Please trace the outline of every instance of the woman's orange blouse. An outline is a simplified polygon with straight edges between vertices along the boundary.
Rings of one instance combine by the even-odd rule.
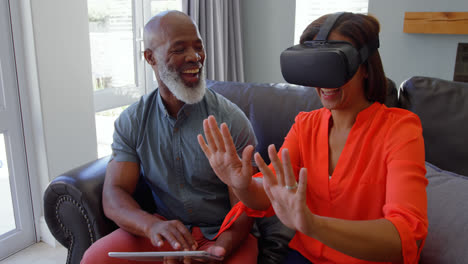
[[[379,103],[375,103],[359,113],[349,135],[334,171],[329,180],[328,165],[328,140],[331,111],[325,108],[306,113],[300,113],[288,134],[281,149],[288,148],[295,174],[298,178],[300,168],[306,167],[308,172],[307,187],[307,204],[312,213],[323,216],[352,220],[368,220],[385,218],[392,222],[399,232],[402,244],[404,263],[417,263],[427,234],[427,206],[424,147],[421,123],[416,115],[404,109],[389,108]],[[298,232],[288,245],[314,263],[372,263],[348,256],[326,246],[317,240]],[[416,240],[423,240],[418,250]]]
[[[308,172],[307,191],[307,204],[312,213],[323,216],[351,220],[368,220],[385,218],[392,222],[398,231],[401,239],[404,263],[417,263],[427,234],[427,198],[425,189],[427,184],[425,164],[424,145],[420,120],[416,115],[406,110],[395,108],[389,108],[379,103],[375,103],[359,113],[351,130],[333,173],[329,179],[328,167],[329,161],[329,146],[328,141],[331,112],[324,108],[310,112],[303,112],[298,115],[281,149],[288,148],[296,178],[301,167],[306,167]],[[313,263],[373,263],[354,258],[339,252],[304,234],[297,232],[288,246],[298,251]],[[422,241],[419,249],[416,243],[417,239]]]

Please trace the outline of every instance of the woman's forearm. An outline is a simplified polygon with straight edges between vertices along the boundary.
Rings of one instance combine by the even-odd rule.
[[[252,228],[254,220],[248,216],[244,213],[234,222],[230,228],[222,233],[216,241],[215,245],[223,247],[226,251],[226,256],[231,255],[243,242],[249,234]]]
[[[262,180],[261,178],[253,178],[248,188],[240,190],[232,188],[236,196],[240,200],[248,207],[255,210],[259,210],[263,211],[268,209],[271,205],[270,201],[267,196],[263,187]]]
[[[304,232],[305,234],[318,240],[330,247],[336,250],[353,257],[369,261],[377,261],[398,262],[402,262],[402,250],[400,237],[396,228],[389,220],[385,219],[359,221],[347,220],[317,216],[313,215],[312,220]]]

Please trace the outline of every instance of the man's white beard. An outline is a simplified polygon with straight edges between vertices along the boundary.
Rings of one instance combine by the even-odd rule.
[[[203,98],[206,90],[205,83],[205,72],[203,68],[201,68],[200,77],[199,83],[192,87],[186,86],[177,72],[168,68],[166,64],[160,63],[158,67],[159,76],[161,80],[168,88],[175,97],[179,100],[187,104],[194,104],[200,102]]]

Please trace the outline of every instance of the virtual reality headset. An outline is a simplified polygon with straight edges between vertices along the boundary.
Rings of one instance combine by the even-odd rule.
[[[357,71],[360,65],[366,61],[368,57],[378,49],[379,45],[379,41],[378,37],[358,50],[350,43],[345,41],[328,41],[327,38],[333,26],[337,20],[344,12],[340,12],[329,16],[321,27],[314,40],[290,47],[281,53],[280,62],[282,74],[285,80],[289,83],[307,86],[325,88],[336,88],[340,87],[349,81]]]

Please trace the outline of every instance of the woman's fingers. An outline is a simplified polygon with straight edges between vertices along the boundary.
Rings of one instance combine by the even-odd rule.
[[[214,116],[210,115],[208,118],[208,120],[209,128],[211,129],[211,133],[214,143],[215,144],[217,149],[223,152],[225,151],[225,147],[223,137],[219,129],[218,125]]]
[[[273,193],[274,186],[271,185],[271,182],[270,182],[264,178],[263,183],[263,187],[267,196],[273,206],[274,199],[275,201],[275,195]]]
[[[284,186],[284,179],[283,174],[284,176],[283,167],[277,153],[275,146],[272,144],[268,146],[268,152],[271,163],[275,169],[277,181],[280,186]]]
[[[264,161],[262,157],[261,157],[259,153],[255,153],[254,158],[257,165],[259,169],[262,173],[263,174],[263,178],[264,184],[271,187],[272,186],[277,185],[277,181],[275,176],[274,174]]]
[[[206,143],[201,134],[197,137],[199,144],[206,155],[208,156],[218,151],[225,152],[227,147],[229,152],[236,152],[235,146],[226,124],[221,124],[222,133],[219,128],[215,118],[211,114],[208,118],[203,121],[203,128],[206,139]]]
[[[217,151],[216,143],[215,142],[210,125],[209,124],[208,119],[205,119],[203,122],[203,127],[206,140],[207,144],[207,146],[210,150],[212,153]]]
[[[236,148],[228,127],[224,122],[219,128],[216,119],[211,114],[208,118],[203,121],[203,127],[206,139],[206,143],[202,135],[198,135],[197,139],[200,146],[207,157],[209,157],[217,152],[226,153],[233,157],[238,157]]]
[[[299,181],[297,190],[296,194],[298,195],[298,200],[305,203],[306,199],[307,187],[307,169],[302,167],[299,173]]]
[[[202,135],[200,133],[197,137],[198,142],[202,150],[207,158],[209,158],[210,157],[212,153],[210,149],[206,143]]]
[[[227,153],[228,153],[232,156],[234,156],[238,157],[235,145],[234,143],[228,127],[224,122],[220,127],[221,127],[221,131],[223,142],[223,144]]]
[[[245,147],[242,153],[242,160],[241,158],[242,166],[242,175],[250,176],[253,174],[252,161],[252,157],[254,149],[255,148],[251,145],[247,145],[249,146]]]
[[[284,174],[284,179],[286,188],[290,190],[294,190],[294,192],[297,185],[297,184],[293,169],[291,163],[288,149],[284,149],[281,151],[282,159],[282,163],[284,171],[283,176]]]

